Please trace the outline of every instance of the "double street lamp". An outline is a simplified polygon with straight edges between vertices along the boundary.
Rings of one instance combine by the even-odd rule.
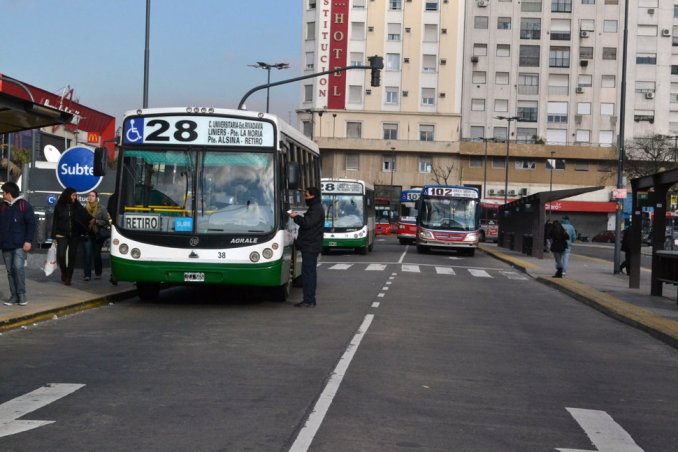
[[[506,140],[506,146],[505,169],[505,179],[504,200],[504,204],[508,203],[507,202],[508,188],[509,149],[510,139],[511,121],[519,121],[521,117],[515,116],[508,117],[506,116],[499,116],[494,119],[504,120],[508,121],[507,135]]]
[[[286,69],[290,67],[288,63],[275,63],[271,64],[263,62],[258,62],[253,65],[248,65],[248,66],[267,70],[267,84],[270,84],[270,74],[272,67],[279,70]],[[269,111],[270,87],[267,87],[266,104],[266,113],[270,112]]]

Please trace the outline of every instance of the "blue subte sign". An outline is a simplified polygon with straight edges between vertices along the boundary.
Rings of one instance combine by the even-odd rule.
[[[57,179],[63,188],[70,187],[74,188],[79,194],[86,193],[93,190],[100,184],[102,177],[93,176],[94,160],[94,151],[88,148],[76,146],[68,149],[62,154],[58,162],[56,172]]]

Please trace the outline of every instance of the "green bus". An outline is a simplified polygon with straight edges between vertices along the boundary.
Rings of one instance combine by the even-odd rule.
[[[370,184],[360,180],[323,178],[321,184],[322,202],[325,213],[323,248],[325,252],[331,249],[354,249],[361,254],[366,254],[373,249],[375,238],[375,220],[374,187]]]

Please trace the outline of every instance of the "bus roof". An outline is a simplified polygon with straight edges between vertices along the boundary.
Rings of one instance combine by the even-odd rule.
[[[319,148],[317,144],[291,125],[286,122],[281,118],[273,114],[253,111],[220,108],[208,107],[169,107],[165,108],[150,108],[125,111],[125,117],[129,116],[152,115],[174,114],[193,115],[216,116],[224,116],[250,118],[254,120],[259,120],[263,119],[268,120],[274,123],[279,131],[308,148],[314,153],[319,155]]]
[[[321,182],[356,182],[361,184],[368,189],[373,190],[374,190],[374,186],[371,184],[362,180],[345,178],[323,178],[322,177]]]

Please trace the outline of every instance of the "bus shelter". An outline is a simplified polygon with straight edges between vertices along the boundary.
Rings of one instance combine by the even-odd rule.
[[[631,252],[631,265],[629,283],[629,288],[640,288],[641,257],[642,211],[642,206],[652,206],[654,210],[654,216],[651,227],[652,249],[651,280],[651,295],[658,296],[662,295],[664,283],[678,284],[678,251],[665,248],[667,234],[666,229],[667,197],[669,191],[674,184],[678,183],[678,168],[637,178],[631,180],[632,192],[632,218],[629,245]]]
[[[603,189],[603,186],[556,190],[536,193],[500,206],[498,215],[499,231],[498,246],[514,250],[519,250],[525,254],[542,259],[544,254],[544,226],[547,217],[546,210],[546,204],[555,201],[586,193]]]

